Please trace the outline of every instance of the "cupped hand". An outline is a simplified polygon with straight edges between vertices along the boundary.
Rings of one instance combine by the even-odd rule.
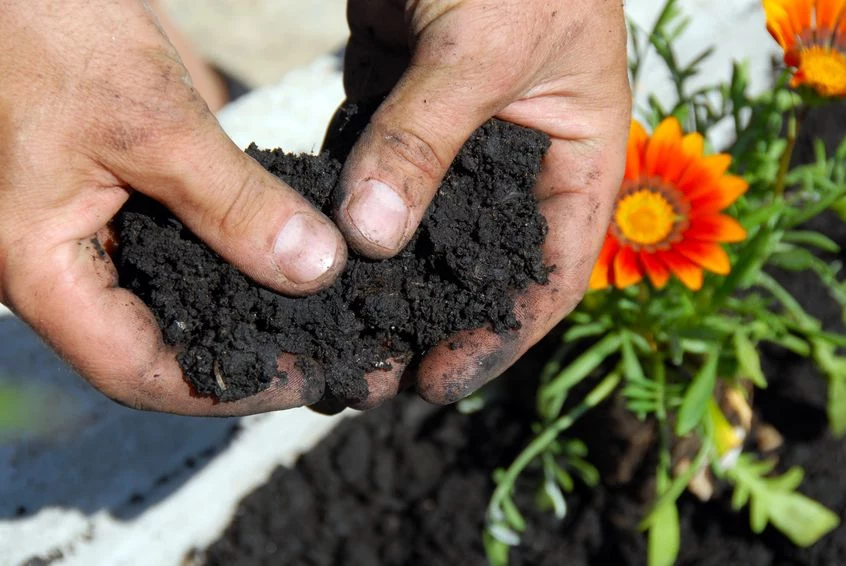
[[[346,52],[345,85],[349,101],[356,102],[391,90],[348,158],[342,177],[344,196],[335,219],[353,249],[373,258],[389,257],[401,250],[412,236],[454,156],[475,129],[493,116],[548,133],[552,141],[535,189],[541,211],[550,226],[544,249],[546,263],[555,266],[548,285],[532,287],[517,300],[517,316],[523,327],[514,334],[498,335],[486,330],[466,331],[429,351],[410,377],[425,400],[445,404],[462,398],[501,373],[567,315],[582,298],[603,239],[624,170],[631,106],[626,59],[626,30],[621,0],[349,0],[348,13],[352,35]],[[370,396],[358,408],[373,407],[395,394],[400,385],[399,372],[369,374]]]
[[[97,388],[115,400],[134,407],[186,414],[246,414],[313,403],[322,395],[322,379],[300,375],[290,356],[280,354],[280,367],[289,377],[258,396],[234,403],[221,404],[192,395],[172,352],[163,342],[155,318],[136,296],[117,286],[117,274],[100,241],[105,227],[134,189],[162,202],[219,254],[260,283],[290,295],[312,292],[329,284],[345,264],[346,244],[334,225],[294,191],[263,170],[228,139],[194,88],[179,58],[142,0],[5,0],[0,21],[0,298]]]

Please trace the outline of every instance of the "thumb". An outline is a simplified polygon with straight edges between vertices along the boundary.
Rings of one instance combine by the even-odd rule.
[[[374,115],[346,161],[341,181],[343,197],[334,218],[352,247],[367,256],[380,259],[392,256],[403,248],[414,233],[445,174],[463,144],[480,125],[501,110],[507,94],[502,81],[493,81],[474,67],[472,50],[463,55],[459,44],[457,56],[439,59],[427,45],[432,42],[420,42],[410,67]]]
[[[197,124],[180,129],[180,134],[167,136],[166,148],[146,144],[141,148],[115,156],[108,164],[123,181],[165,205],[213,249],[242,272],[261,284],[287,294],[298,295],[313,292],[331,283],[344,266],[346,258],[346,244],[332,222],[312,206],[306,199],[268,172],[231,142],[209,113]]]

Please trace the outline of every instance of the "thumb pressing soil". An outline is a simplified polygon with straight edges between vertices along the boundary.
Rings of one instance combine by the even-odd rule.
[[[385,368],[389,359],[410,359],[461,330],[488,327],[501,334],[520,327],[513,313],[515,296],[532,283],[546,283],[550,268],[544,264],[541,251],[547,227],[531,192],[549,141],[546,135],[494,119],[479,129],[459,153],[413,239],[397,257],[377,262],[351,254],[347,268],[333,286],[313,296],[297,298],[282,296],[255,284],[209,249],[167,210],[143,196],[134,195],[115,221],[120,243],[116,256],[121,285],[135,292],[155,313],[166,342],[179,348],[178,360],[187,378],[199,394],[215,396],[228,402],[263,391],[273,379],[286,379],[277,368],[277,357],[284,352],[298,355],[298,363],[307,376],[325,375],[325,399],[347,404],[366,399],[365,373]],[[343,160],[368,115],[351,105],[339,111],[328,152],[318,155],[295,155],[249,147],[248,151],[261,165],[296,189],[327,214],[331,213]]]

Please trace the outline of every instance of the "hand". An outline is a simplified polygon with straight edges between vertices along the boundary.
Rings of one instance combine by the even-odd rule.
[[[450,163],[471,133],[492,116],[546,132],[552,139],[535,192],[550,228],[544,250],[547,263],[556,266],[548,285],[532,287],[517,303],[517,315],[523,327],[516,335],[496,335],[486,330],[467,331],[449,341],[464,345],[455,351],[443,342],[426,355],[412,377],[422,397],[436,403],[449,403],[462,398],[502,372],[572,310],[584,294],[595,259],[602,244],[624,169],[631,103],[626,64],[626,31],[621,0],[415,0],[349,0],[348,14],[352,33],[345,61],[345,88],[352,103],[392,90],[352,152],[343,173],[344,198],[335,219],[351,246],[368,257],[383,258],[397,253],[411,238]],[[397,393],[401,372],[369,374],[370,398],[358,408],[372,407]]]
[[[218,253],[260,283],[289,294],[310,293],[330,283],[345,264],[346,246],[335,226],[297,194],[251,160],[228,139],[193,87],[180,59],[141,0],[5,0],[0,22],[0,298],[97,388],[119,402],[139,408],[189,414],[246,414],[312,403],[322,396],[322,380],[306,379],[295,368],[290,356],[281,356],[280,364],[288,373],[287,385],[276,384],[260,395],[234,403],[217,404],[211,399],[192,396],[171,349],[165,346],[154,317],[138,298],[116,285],[116,270],[101,246],[103,229],[129,196],[130,186],[165,204]]]

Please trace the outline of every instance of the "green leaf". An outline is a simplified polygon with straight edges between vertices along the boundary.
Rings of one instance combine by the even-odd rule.
[[[605,359],[618,350],[621,344],[621,337],[617,334],[610,334],[595,344],[575,360],[555,377],[544,387],[540,397],[545,401],[551,400],[560,395],[565,395],[570,388],[586,377],[600,365]]]
[[[563,470],[559,465],[555,465],[554,470],[556,480],[564,491],[569,493],[573,491],[574,487],[574,482],[571,475],[567,471]]]
[[[608,324],[604,321],[598,321],[598,322],[576,325],[572,327],[565,333],[563,338],[564,342],[574,342],[583,338],[590,337],[602,334],[608,330]]]
[[[830,238],[820,233],[812,231],[805,231],[795,230],[786,232],[783,237],[783,241],[796,244],[811,246],[830,253],[838,253],[840,250],[840,246]]]
[[[773,525],[783,533],[797,546],[804,547],[812,545],[827,533],[839,525],[839,519],[837,515],[819,503],[799,493],[793,492],[791,493],[779,493],[769,497],[769,518]]]
[[[712,395],[716,384],[716,376],[719,359],[719,348],[714,348],[688,388],[679,411],[676,426],[676,433],[680,436],[686,435],[700,423],[706,411],[708,402]]]
[[[805,248],[794,248],[788,251],[782,251],[774,253],[770,256],[768,263],[776,267],[789,271],[799,272],[809,270],[815,270],[816,265],[822,261]]]
[[[804,472],[799,466],[794,466],[782,475],[774,478],[768,478],[767,480],[771,488],[778,491],[795,491],[803,481],[804,477]]]
[[[646,379],[641,365],[631,341],[629,332],[624,332],[621,344],[621,350],[624,374],[627,380],[631,382],[645,382],[650,383]]]
[[[524,532],[527,526],[525,520],[510,497],[505,497],[502,502],[502,508],[506,521],[511,528],[518,532]]]
[[[750,525],[754,533],[761,533],[769,522],[792,541],[799,546],[808,546],[839,525],[839,517],[817,502],[795,491],[802,479],[802,471],[796,467],[779,477],[764,477],[774,469],[775,461],[771,460],[758,461],[746,454],[741,454],[734,467],[727,471],[727,476],[735,485],[735,492],[732,502],[734,508],[739,509],[748,499],[750,508]]]
[[[747,486],[741,485],[737,485],[734,490],[732,497],[731,504],[733,510],[738,511],[744,506],[746,505],[749,500],[751,492]]]
[[[677,507],[674,502],[667,502],[655,510],[653,520],[649,528],[648,543],[648,566],[671,566],[675,563],[680,547],[680,527]]]
[[[766,527],[768,520],[768,509],[763,500],[763,497],[759,496],[760,497],[752,497],[750,504],[750,526],[752,531],[757,534],[761,534]]]
[[[767,382],[761,367],[760,357],[757,350],[745,332],[735,332],[733,340],[736,354],[743,376],[749,378],[757,388],[767,388]]]
[[[483,534],[483,543],[488,562],[490,566],[507,566],[509,563],[509,556],[510,546],[501,541],[488,531]]]
[[[829,383],[827,405],[827,411],[829,423],[833,434],[838,437],[843,437],[846,433],[846,377],[842,378],[830,378]]]
[[[747,287],[753,282],[762,265],[770,254],[772,248],[779,240],[781,233],[776,232],[765,226],[749,241],[734,264],[731,273],[724,278],[712,297],[712,304],[718,306],[738,289]]]
[[[846,197],[842,197],[831,205],[831,209],[839,216],[841,220],[846,221]],[[843,144],[843,147],[846,147],[846,144]]]

